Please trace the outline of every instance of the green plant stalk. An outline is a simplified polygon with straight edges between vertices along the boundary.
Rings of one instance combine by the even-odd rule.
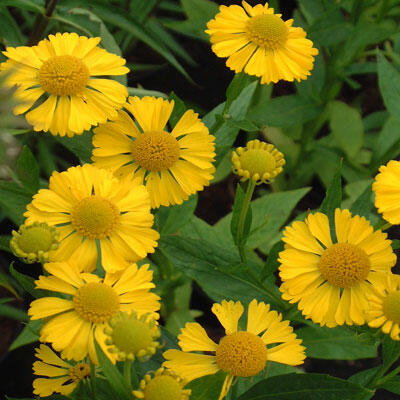
[[[384,231],[391,228],[393,225],[390,223],[388,222],[385,224],[380,228],[378,228],[382,231]]]
[[[28,41],[28,46],[32,46],[37,44],[41,39],[44,32],[48,24],[49,20],[53,13],[55,9],[57,4],[57,0],[46,0],[45,13],[37,16],[34,25],[31,36]]]
[[[124,363],[123,369],[124,379],[128,389],[129,389],[130,393],[132,390],[132,379],[131,381],[132,373],[132,366],[133,362],[130,360],[126,360]]]
[[[236,241],[239,252],[240,257],[242,262],[246,261],[245,251],[244,250],[244,246],[245,242],[242,241],[244,227],[249,207],[256,184],[254,180],[250,178],[247,186],[245,196],[240,214],[238,225],[238,229],[236,235]]]
[[[97,255],[96,268],[95,272],[99,277],[104,278],[105,274],[105,271],[102,265],[101,249],[100,240],[98,239],[95,240],[96,245]]]

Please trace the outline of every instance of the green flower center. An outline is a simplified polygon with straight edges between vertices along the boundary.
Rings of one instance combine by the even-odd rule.
[[[93,195],[82,200],[76,205],[74,207],[71,213],[71,222],[78,233],[85,237],[92,239],[101,239],[110,236],[119,221],[119,211],[113,203],[106,199],[99,196]]]
[[[279,16],[271,14],[262,14],[250,18],[247,23],[246,28],[247,35],[249,40],[257,45],[272,50],[281,47],[286,41],[288,36],[289,30],[285,23]]]
[[[149,381],[144,389],[144,400],[177,400],[181,399],[182,393],[182,387],[178,381],[172,377],[167,375],[155,376],[151,381]]]
[[[143,168],[149,171],[163,171],[173,166],[179,158],[180,152],[180,147],[177,140],[170,133],[163,131],[148,131],[136,137],[132,145],[131,151],[135,162]]]
[[[63,55],[59,56],[54,56],[43,63],[38,73],[38,77],[41,87],[48,93],[58,96],[71,96],[82,92],[88,82],[90,74],[88,68],[82,60],[74,56],[68,55]]]
[[[274,157],[268,150],[262,149],[249,149],[240,155],[241,168],[250,172],[250,177],[257,173],[261,177],[266,173],[272,173],[276,167],[276,161]]]
[[[119,310],[120,304],[118,295],[113,288],[103,283],[97,282],[90,282],[79,288],[73,298],[73,302],[75,310],[80,317],[92,323],[102,323],[107,321],[115,315]]]
[[[391,293],[384,299],[383,304],[383,311],[388,320],[390,320],[396,323],[400,324],[400,291],[396,291]]]
[[[51,230],[47,229],[43,226],[33,226],[26,229],[22,232],[18,239],[18,244],[21,250],[26,253],[36,253],[40,251],[44,252],[49,251],[51,246],[53,243],[54,236]]]
[[[266,346],[260,337],[249,332],[240,331],[226,336],[221,339],[216,351],[216,362],[220,369],[235,376],[246,377],[254,376],[264,369],[267,361],[267,351]]]
[[[321,256],[318,266],[320,270],[322,277],[334,286],[342,288],[350,288],[365,280],[370,272],[371,265],[368,256],[365,251],[355,245],[347,243],[337,243],[326,249]]]

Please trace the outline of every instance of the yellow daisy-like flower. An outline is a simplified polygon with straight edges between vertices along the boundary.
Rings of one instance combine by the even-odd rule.
[[[232,154],[233,172],[241,177],[241,181],[245,181],[249,179],[253,180],[257,184],[268,183],[275,178],[278,174],[282,172],[285,162],[283,154],[276,149],[273,145],[256,139],[248,142],[247,143],[245,148],[240,147],[233,151]]]
[[[38,395],[41,397],[47,397],[54,393],[59,393],[63,395],[68,395],[73,392],[81,380],[89,377],[91,372],[90,364],[84,363],[72,364],[63,360],[47,346],[42,344],[36,350],[35,356],[41,361],[35,361],[33,365],[33,371],[35,375],[42,376],[41,378],[36,378],[33,382],[34,394]]]
[[[213,52],[219,57],[224,58],[228,57],[226,65],[237,73],[243,71],[248,74],[261,77],[261,83],[277,82],[282,79],[289,81],[306,79],[313,67],[314,57],[319,51],[314,47],[312,41],[306,39],[306,34],[302,28],[292,26],[293,20],[282,21],[281,14],[274,14],[274,8],[269,8],[266,2],[264,6],[260,4],[252,7],[244,0],[241,5],[220,6],[220,11],[213,20],[209,21],[205,32],[209,34]]]
[[[97,254],[96,241],[98,241],[101,249],[101,259],[104,267],[113,272],[125,268],[129,262],[135,262],[145,257],[149,253],[154,252],[159,234],[151,228],[154,218],[150,211],[150,200],[146,188],[136,179],[129,177],[119,181],[112,173],[89,164],[82,166],[72,167],[62,173],[54,172],[49,180],[49,189],[41,189],[33,198],[24,215],[28,224],[38,221],[43,221],[56,226],[60,234],[60,245],[55,255],[57,261],[64,261],[72,257],[79,259],[83,270],[91,271],[96,264]]]
[[[335,243],[331,236],[328,217],[323,213],[310,214],[304,222],[296,221],[284,230],[283,237],[285,248],[279,255],[282,297],[292,303],[298,302],[298,307],[306,318],[311,318],[313,322],[332,327],[345,324],[365,324],[365,312],[368,308],[367,294],[371,294],[375,287],[382,287],[382,276],[389,273],[396,262],[396,257],[391,247],[391,241],[387,239],[387,234],[379,230],[374,232],[372,226],[364,217],[352,216],[349,210],[335,209],[335,229],[336,239]]]
[[[184,389],[186,382],[172,371],[161,368],[155,372],[153,376],[149,374],[145,375],[143,380],[140,381],[139,389],[132,392],[136,398],[146,400],[189,400],[191,393],[191,389]]]
[[[396,275],[388,274],[384,283],[384,290],[377,290],[368,297],[369,303],[369,308],[367,313],[368,325],[373,328],[381,328],[382,332],[386,334],[390,334],[391,339],[398,341],[400,340],[400,276]]]
[[[373,184],[372,188],[375,193],[375,205],[379,213],[383,214],[383,218],[390,223],[394,225],[400,224],[400,163],[399,161],[392,160],[385,166],[381,166]]]
[[[20,226],[18,231],[12,231],[12,238],[10,241],[10,247],[15,256],[22,258],[25,263],[42,262],[40,263],[48,262],[59,245],[59,233],[55,227],[50,226],[46,223],[35,222],[29,226],[25,224]]]
[[[132,264],[122,272],[116,273],[107,273],[103,279],[93,274],[80,272],[70,263],[48,263],[45,267],[51,276],[41,276],[35,281],[37,289],[44,289],[63,294],[63,298],[57,297],[43,297],[32,302],[29,309],[28,314],[32,320],[46,319],[40,333],[40,341],[52,343],[55,350],[60,351],[62,358],[80,361],[88,354],[93,362],[97,363],[94,342],[94,338],[113,362],[116,358],[116,354],[108,352],[105,342],[107,337],[103,330],[107,327],[107,322],[120,311],[135,311],[140,318],[143,314],[150,313],[156,318],[156,312],[160,309],[159,296],[149,291],[156,286],[152,281],[153,273],[147,264],[138,268],[136,264]]]
[[[214,304],[212,310],[224,328],[226,335],[217,344],[209,338],[204,329],[197,323],[187,323],[178,337],[182,351],[171,349],[163,353],[164,357],[167,361],[162,365],[176,372],[183,378],[190,381],[206,375],[214,374],[221,370],[227,373],[219,399],[223,399],[228,392],[234,377],[248,377],[255,376],[264,369],[268,361],[273,361],[293,366],[302,364],[305,357],[304,348],[293,332],[293,328],[289,326],[289,321],[282,321],[282,315],[274,311],[270,311],[270,306],[254,300],[249,304],[246,331],[238,331],[238,322],[244,311],[242,303],[223,300],[221,304]],[[203,351],[215,353],[215,355],[205,355],[191,352]],[[270,348],[269,344],[279,344]]]
[[[120,110],[116,119],[100,126],[94,130],[93,144],[95,148],[93,152],[93,162],[99,167],[112,170],[117,176],[132,176],[139,177],[149,191],[152,207],[167,206],[181,203],[191,195],[209,185],[215,170],[212,164],[215,155],[214,136],[210,135],[207,128],[192,110],[187,110],[172,129],[167,129],[167,124],[174,107],[174,102],[152,97],[130,97],[124,107],[128,112]]]
[[[54,135],[67,136],[71,137],[75,134],[82,134],[84,130],[89,130],[92,126],[105,121],[116,116],[116,110],[122,107],[128,95],[127,89],[122,85],[114,80],[103,78],[97,76],[122,75],[129,72],[124,59],[97,46],[101,39],[79,36],[75,33],[57,33],[41,41],[35,46],[30,47],[22,46],[14,48],[8,46],[3,54],[9,59],[0,65],[0,70],[5,72],[5,85],[10,86],[18,85],[14,96],[22,103],[14,108],[14,114],[22,114],[31,109],[26,115],[26,119],[33,127],[35,131],[49,131]]]

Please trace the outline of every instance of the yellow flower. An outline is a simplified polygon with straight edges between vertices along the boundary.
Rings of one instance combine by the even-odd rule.
[[[72,167],[62,173],[54,172],[50,178],[49,189],[41,189],[33,198],[24,215],[28,224],[38,220],[56,226],[60,234],[60,245],[55,255],[57,261],[65,261],[72,257],[79,259],[81,266],[81,270],[91,271],[95,268],[97,256],[96,241],[100,242],[102,266],[112,272],[125,268],[129,262],[134,262],[145,257],[148,253],[153,252],[159,235],[156,231],[151,229],[153,222],[153,216],[150,211],[150,202],[148,193],[144,186],[140,184],[139,180],[128,177],[120,181],[112,175],[112,173],[89,164],[82,166]]]
[[[232,154],[233,172],[241,177],[241,181],[245,181],[250,178],[258,184],[271,182],[278,174],[282,172],[285,161],[282,153],[277,150],[273,145],[256,139],[248,142],[247,143],[245,148],[240,147],[233,151]]]
[[[185,386],[186,382],[172,371],[161,368],[155,372],[153,377],[149,374],[145,375],[143,380],[141,380],[139,389],[132,392],[136,398],[146,400],[188,400],[191,394],[191,390],[182,388]]]
[[[116,116],[116,109],[121,108],[128,94],[127,89],[122,85],[114,80],[102,78],[96,76],[119,75],[125,74],[130,71],[125,65],[125,60],[98,47],[101,38],[90,38],[79,36],[75,33],[58,33],[40,41],[35,47],[7,47],[3,54],[9,59],[0,65],[0,70],[6,72],[6,86],[18,85],[14,96],[22,103],[14,108],[14,114],[22,114],[33,108],[26,115],[26,119],[33,127],[35,131],[50,131],[53,135],[70,136],[81,134],[92,126]]]
[[[377,328],[381,327],[382,333],[389,334],[392,339],[398,341],[400,340],[400,279],[399,275],[387,274],[384,284],[383,290],[377,290],[369,295],[368,299],[369,301],[369,307],[367,315],[368,319],[368,325],[373,328]]]
[[[42,262],[40,263],[48,262],[53,255],[59,244],[59,233],[56,228],[44,223],[35,222],[29,226],[25,224],[20,226],[18,231],[12,231],[12,238],[10,242],[10,247],[15,256],[22,258],[25,263]]]
[[[130,97],[125,105],[126,111],[119,111],[116,119],[100,126],[94,130],[93,143],[95,147],[93,151],[93,160],[98,167],[112,170],[118,176],[125,176],[129,175],[139,177],[146,186],[150,194],[152,208],[180,204],[190,196],[208,186],[215,170],[212,164],[215,155],[214,148],[214,138],[195,113],[191,110],[186,111],[174,127],[166,127],[174,106],[174,102],[152,97]]]
[[[217,344],[208,337],[204,329],[197,323],[187,323],[178,337],[182,351],[171,349],[163,353],[166,360],[163,365],[179,374],[183,378],[190,381],[206,375],[214,374],[221,370],[227,373],[220,395],[220,400],[224,398],[228,392],[234,377],[248,377],[255,376],[265,368],[267,361],[273,361],[293,366],[302,364],[305,357],[304,348],[301,344],[301,340],[297,339],[288,321],[282,321],[282,315],[274,311],[270,311],[270,307],[262,302],[258,303],[255,299],[249,304],[246,331],[238,331],[238,322],[244,311],[242,303],[223,300],[221,304],[214,304],[212,310],[224,328],[226,335]],[[191,352],[203,351],[215,353],[215,355],[205,355]],[[267,345],[281,343],[271,347]]]
[[[47,397],[54,393],[59,393],[63,395],[70,395],[77,386],[81,380],[89,377],[91,372],[90,365],[86,363],[71,364],[63,360],[54,353],[51,348],[43,344],[41,344],[36,350],[35,356],[41,361],[35,361],[33,365],[33,371],[35,375],[47,377],[45,378],[36,378],[33,382],[34,394],[38,395],[41,397]]]
[[[399,200],[400,196],[400,161],[390,160],[386,166],[381,166],[373,184],[372,188],[375,193],[375,205],[379,213],[383,214],[383,218],[390,223],[394,225],[400,224],[400,204]]]
[[[138,268],[136,264],[132,264],[122,272],[116,273],[106,273],[105,278],[100,278],[96,275],[88,273],[82,273],[70,263],[47,263],[44,268],[52,275],[42,276],[35,282],[38,289],[43,289],[63,294],[63,298],[57,297],[43,297],[32,302],[29,309],[28,314],[32,320],[46,319],[40,333],[40,341],[52,343],[55,350],[60,351],[62,358],[80,361],[88,354],[93,362],[97,364],[97,359],[94,344],[94,338],[113,362],[117,355],[108,351],[105,344],[106,337],[104,330],[107,326],[108,321],[120,311],[135,311],[139,317],[150,312],[155,318],[160,307],[159,297],[149,290],[155,287],[152,281],[153,274],[148,264],[142,266]]]
[[[224,58],[228,57],[226,65],[237,73],[243,71],[248,74],[261,77],[261,83],[277,82],[282,79],[289,81],[306,79],[313,67],[314,56],[318,54],[318,50],[312,47],[313,43],[306,38],[306,34],[302,28],[292,26],[293,20],[282,21],[281,14],[274,14],[274,8],[269,8],[266,2],[264,6],[259,4],[252,8],[247,2],[242,1],[243,8],[238,5],[220,6],[220,11],[213,20],[209,21],[205,32],[209,34],[213,52],[219,57]]]
[[[391,241],[386,239],[388,235],[379,230],[374,232],[372,226],[364,217],[356,216],[352,217],[349,210],[335,209],[335,228],[336,242],[331,236],[328,218],[324,213],[309,214],[304,223],[298,220],[284,230],[283,237],[286,249],[279,254],[281,285],[282,297],[292,303],[299,302],[298,307],[307,318],[311,318],[313,322],[332,327],[345,324],[365,324],[365,312],[368,308],[367,295],[372,292],[374,287],[382,286],[382,276],[389,273],[396,262],[396,257],[391,247]]]

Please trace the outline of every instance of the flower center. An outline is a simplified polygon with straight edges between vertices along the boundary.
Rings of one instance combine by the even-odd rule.
[[[59,56],[54,56],[44,62],[39,71],[38,76],[41,87],[48,93],[58,96],[69,96],[78,94],[84,89],[89,79],[89,70],[82,60],[74,56],[68,55],[63,55]]]
[[[85,363],[78,363],[78,364],[71,368],[68,371],[71,378],[74,382],[78,382],[83,379],[89,376],[90,376],[91,371],[90,369],[90,365]]]
[[[165,375],[155,377],[149,381],[144,389],[144,400],[177,400],[181,399],[182,391],[182,387],[180,383],[175,379],[171,376]]]
[[[240,161],[242,169],[250,172],[250,177],[257,173],[262,177],[266,173],[271,173],[276,167],[276,161],[274,157],[268,150],[262,149],[249,149],[241,154]]]
[[[91,239],[101,239],[110,235],[119,221],[119,211],[115,205],[110,201],[99,196],[94,195],[83,199],[74,207],[71,213],[71,221],[76,231],[82,235]]]
[[[132,154],[135,161],[143,168],[150,171],[162,171],[167,169],[174,165],[179,158],[180,148],[176,139],[170,134],[164,131],[148,131],[141,134],[136,138],[132,145]]]
[[[80,317],[92,323],[102,323],[108,320],[116,314],[119,310],[120,304],[118,296],[114,289],[104,283],[94,282],[90,282],[79,288],[73,298],[73,302],[75,310]]]
[[[278,15],[272,15],[262,14],[250,18],[247,23],[246,27],[248,39],[259,46],[272,50],[282,46],[286,42],[289,31],[283,20]]]
[[[266,346],[260,337],[251,333],[241,331],[223,337],[220,342],[216,351],[216,362],[220,369],[235,376],[246,377],[254,376],[264,369],[267,361],[267,351]]]
[[[396,323],[400,324],[400,291],[396,291],[391,293],[384,299],[383,304],[383,309],[384,313],[388,320],[390,320]]]
[[[324,251],[319,261],[318,266],[323,277],[325,279],[334,286],[342,288],[349,288],[354,286],[360,282],[366,279],[370,271],[371,264],[367,254],[360,248],[355,245],[347,243],[338,243],[331,246]]]
[[[35,226],[27,227],[21,234],[18,239],[18,245],[21,250],[26,253],[37,253],[41,251],[45,252],[50,250],[54,239],[54,235],[52,231],[47,227],[43,225],[37,225]]]

